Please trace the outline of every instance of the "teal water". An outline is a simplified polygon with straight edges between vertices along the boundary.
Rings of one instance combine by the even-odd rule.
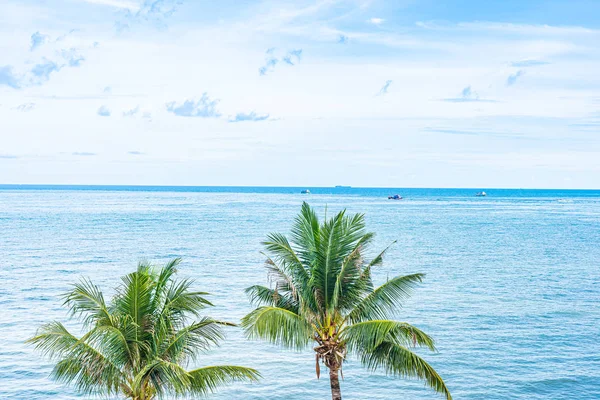
[[[41,324],[54,319],[68,321],[58,296],[80,277],[90,277],[108,292],[120,276],[134,269],[140,258],[162,262],[171,257],[182,256],[181,275],[195,278],[197,288],[213,293],[211,316],[237,321],[250,309],[242,289],[256,283],[267,283],[259,242],[271,231],[287,232],[303,200],[309,201],[322,215],[346,208],[352,212],[365,212],[369,228],[378,234],[373,252],[398,239],[375,278],[381,283],[390,275],[427,272],[427,280],[399,313],[398,319],[410,321],[436,338],[439,354],[422,353],[445,379],[456,399],[600,399],[600,191],[488,190],[485,199],[473,196],[479,189],[389,189],[311,188],[312,195],[299,195],[300,188],[73,187],[0,185],[0,399],[78,399],[74,392],[47,380],[51,366],[22,342]],[[312,351],[291,352],[260,342],[246,342],[238,330],[230,329],[222,347],[202,357],[198,364],[233,363],[259,368],[265,379],[259,384],[233,386],[218,392],[212,399],[326,399],[330,395],[327,379],[316,380]],[[417,381],[406,381],[367,372],[351,360],[344,368],[343,394],[345,399],[440,399]],[[406,200],[388,202],[387,195],[401,193]]]

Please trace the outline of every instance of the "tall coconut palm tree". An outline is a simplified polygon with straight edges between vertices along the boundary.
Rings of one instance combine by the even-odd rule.
[[[73,316],[80,317],[87,331],[83,336],[77,337],[71,333],[59,322],[52,322],[41,327],[36,336],[27,341],[57,362],[51,374],[56,381],[73,385],[80,393],[88,395],[120,396],[127,399],[146,400],[183,395],[192,397],[206,394],[225,384],[235,381],[256,381],[260,374],[254,369],[237,366],[212,366],[186,370],[189,361],[195,361],[198,355],[223,339],[222,326],[231,324],[200,315],[201,311],[212,304],[204,298],[207,293],[191,290],[191,280],[176,280],[174,276],[179,259],[174,259],[160,269],[146,263],[140,263],[136,271],[123,277],[112,300],[107,304],[101,291],[88,279],[74,285],[72,290],[65,295],[64,299]]]
[[[415,377],[425,380],[426,384],[450,400],[451,396],[443,380],[429,364],[411,350],[414,346],[435,350],[433,338],[408,323],[388,319],[408,296],[412,288],[422,280],[423,274],[398,276],[375,288],[371,279],[372,270],[382,263],[385,250],[369,262],[365,261],[364,252],[375,235],[365,231],[364,214],[348,215],[344,211],[320,223],[315,211],[305,202],[291,230],[291,240],[278,233],[269,234],[264,244],[271,287],[257,285],[248,288],[246,292],[258,307],[243,318],[242,325],[249,338],[261,338],[289,348],[304,349],[310,343],[315,343],[316,373],[320,377],[320,363],[329,369],[330,384],[333,400],[341,400],[339,376],[348,353],[353,353],[371,371],[380,368],[390,374],[403,377]]]

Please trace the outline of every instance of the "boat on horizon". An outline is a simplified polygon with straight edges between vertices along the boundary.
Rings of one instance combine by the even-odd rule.
[[[335,188],[351,188],[351,186],[337,185],[336,184]]]
[[[392,196],[388,196],[388,199],[393,200],[402,200],[403,198],[403,197],[397,194],[396,194]]]
[[[476,196],[479,197],[483,197],[487,196],[486,192],[484,191],[476,193],[475,197]]]
[[[303,190],[299,193],[304,194],[309,194],[311,193],[309,189],[304,189],[306,190]]]

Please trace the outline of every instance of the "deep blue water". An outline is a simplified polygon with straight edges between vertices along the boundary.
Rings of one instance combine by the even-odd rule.
[[[249,285],[267,282],[259,242],[271,231],[287,232],[303,200],[309,201],[322,215],[346,208],[351,212],[365,212],[369,228],[378,234],[372,254],[398,238],[375,278],[380,282],[399,273],[427,272],[427,280],[398,314],[398,319],[414,323],[437,339],[438,354],[421,353],[445,379],[455,399],[600,399],[600,191],[530,190],[483,189],[489,194],[485,198],[473,196],[479,189],[398,189],[310,188],[312,195],[300,195],[301,188],[201,187],[122,187],[24,186],[0,185],[0,399],[76,399],[76,393],[47,380],[51,366],[23,342],[40,324],[55,319],[69,321],[58,296],[81,277],[89,277],[109,292],[118,277],[134,269],[140,258],[162,262],[177,255],[184,258],[180,275],[196,278],[196,287],[212,293],[211,299],[217,306],[208,314],[237,322],[250,308],[242,290]],[[265,378],[258,384],[233,386],[220,391],[213,399],[326,399],[330,395],[327,379],[316,380],[312,350],[294,353],[260,342],[246,342],[238,330],[232,328],[221,347],[200,358],[198,364],[232,363],[257,367]],[[368,373],[352,360],[344,368],[343,394],[345,399],[432,399],[441,398],[417,382]],[[398,193],[406,198],[401,201],[388,201],[386,196]]]

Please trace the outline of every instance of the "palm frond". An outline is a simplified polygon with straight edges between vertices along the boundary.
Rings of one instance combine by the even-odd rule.
[[[125,324],[118,328],[111,325],[100,325],[95,327],[81,338],[78,342],[83,342],[97,349],[116,366],[123,368],[127,366],[132,366],[138,364],[137,353],[129,346],[135,344],[135,326],[132,324]]]
[[[375,266],[381,265],[383,261],[383,257],[387,251],[388,251],[391,246],[397,243],[397,240],[395,240],[389,245],[375,257],[371,260],[371,261],[367,266],[368,270]]]
[[[452,397],[443,380],[433,367],[420,357],[408,349],[400,345],[390,342],[384,341],[375,348],[359,353],[361,361],[365,366],[371,370],[375,370],[381,368],[387,373],[392,375],[404,377],[414,377],[424,380],[426,384],[437,392],[445,395],[447,400],[452,400]]]
[[[372,240],[375,234],[371,233],[366,233],[361,236],[350,253],[344,259],[340,270],[337,276],[332,301],[334,307],[344,310],[352,306],[360,300],[367,287],[361,284],[360,279],[362,272],[363,256],[362,251]]]
[[[422,282],[424,274],[417,273],[409,275],[396,277],[383,284],[370,293],[359,303],[355,307],[349,314],[347,319],[353,323],[373,319],[386,319],[390,313],[392,313],[401,307],[402,302],[409,297],[412,290],[417,284]]]
[[[185,315],[199,316],[201,311],[207,307],[214,305],[204,297],[209,294],[207,292],[191,291],[192,280],[184,279],[177,282],[173,281],[168,285],[162,309],[159,314],[164,318],[173,319],[174,322],[180,322]]]
[[[64,305],[68,306],[72,315],[82,317],[84,322],[88,325],[95,323],[105,323],[110,322],[111,316],[107,307],[102,293],[99,288],[88,279],[83,279],[78,283],[73,285],[73,289],[67,293],[63,295]]]
[[[267,305],[282,308],[293,312],[297,314],[298,312],[298,305],[297,301],[293,299],[289,293],[281,293],[276,289],[271,289],[261,285],[256,285],[246,288],[245,292],[249,297],[252,303],[256,305]]]
[[[314,261],[320,241],[320,227],[319,220],[314,210],[305,202],[303,202],[300,213],[296,218],[291,231],[291,236],[293,241],[297,247],[297,252],[299,260],[306,266],[312,265]]]
[[[155,284],[153,300],[155,309],[159,308],[159,304],[163,301],[166,294],[165,292],[167,287],[173,276],[177,271],[177,267],[181,262],[181,258],[174,258],[166,263],[161,269],[156,278],[156,284]]]
[[[199,321],[191,324],[175,332],[169,340],[164,343],[164,348],[161,353],[160,358],[172,362],[182,362],[187,359],[195,359],[199,352],[208,350],[212,345],[216,345],[225,337],[221,328],[224,325],[232,325],[232,324],[205,317]]]
[[[331,310],[333,305],[332,298],[336,279],[341,263],[342,255],[340,249],[342,245],[340,242],[342,238],[342,226],[344,215],[344,210],[333,218],[324,222],[321,227],[320,232],[320,245],[317,251],[314,264],[311,267],[311,276],[317,302],[320,308],[319,313],[323,314]]]
[[[204,395],[215,392],[218,387],[227,384],[235,382],[251,382],[258,381],[261,377],[260,373],[254,369],[245,367],[224,365],[222,366],[215,366],[200,368],[188,372],[190,379],[190,392],[195,394]]]
[[[261,253],[266,257],[265,265],[268,270],[268,275],[269,281],[275,284],[275,289],[279,292],[288,292],[297,302],[298,298],[298,290],[294,281],[294,279],[298,280],[298,276],[291,275],[278,265],[276,263],[272,258],[268,257],[265,253]],[[305,283],[301,281],[297,283],[301,285]]]
[[[362,268],[361,276],[357,279],[356,286],[363,292],[370,292],[374,290],[372,279],[372,271],[373,267],[381,265],[383,262],[383,257],[387,252],[391,246],[395,244],[398,241],[394,241],[389,245],[375,257],[366,265]]]
[[[122,278],[123,283],[118,289],[116,295],[113,300],[114,307],[116,312],[122,315],[127,315],[137,327],[137,335],[136,340],[141,340],[148,327],[147,324],[152,322],[148,320],[148,316],[153,314],[153,291],[155,283],[149,271],[149,267],[143,264],[139,264],[138,271],[128,274]]]
[[[63,384],[71,385],[80,393],[86,395],[102,395],[106,396],[117,395],[122,387],[124,380],[117,372],[109,368],[97,367],[98,365],[90,362],[80,357],[69,357],[61,360],[56,364],[51,373],[51,377],[56,381]]]
[[[285,271],[289,271],[294,278],[302,282],[307,282],[309,279],[309,271],[306,270],[304,265],[295,251],[292,247],[288,240],[283,234],[273,233],[267,236],[267,240],[263,244],[266,250],[277,263]]]
[[[361,322],[345,327],[340,334],[345,341],[351,351],[366,351],[377,348],[381,343],[385,341],[408,347],[426,347],[435,352],[435,347],[434,340],[421,330],[407,323],[387,320],[372,320],[370,321]]]
[[[155,359],[138,372],[133,379],[132,386],[134,392],[137,396],[136,398],[147,398],[142,396],[149,390],[161,397],[166,393],[172,393],[176,395],[182,395],[189,393],[189,389],[191,385],[190,377],[187,371],[181,366],[175,363],[160,359]]]
[[[276,344],[280,344],[286,347],[302,349],[312,340],[310,327],[302,317],[295,313],[286,309],[269,306],[262,306],[252,311],[242,319],[241,325],[244,329],[247,336],[252,339],[256,338],[260,338],[268,340]]]
[[[88,394],[95,393],[112,393],[122,381],[122,373],[118,366],[106,355],[88,343],[79,339],[73,335],[59,322],[52,322],[41,327],[36,336],[26,342],[35,345],[35,348],[50,358],[59,360],[53,371],[52,376],[61,382],[68,383],[73,383],[83,392]]]

